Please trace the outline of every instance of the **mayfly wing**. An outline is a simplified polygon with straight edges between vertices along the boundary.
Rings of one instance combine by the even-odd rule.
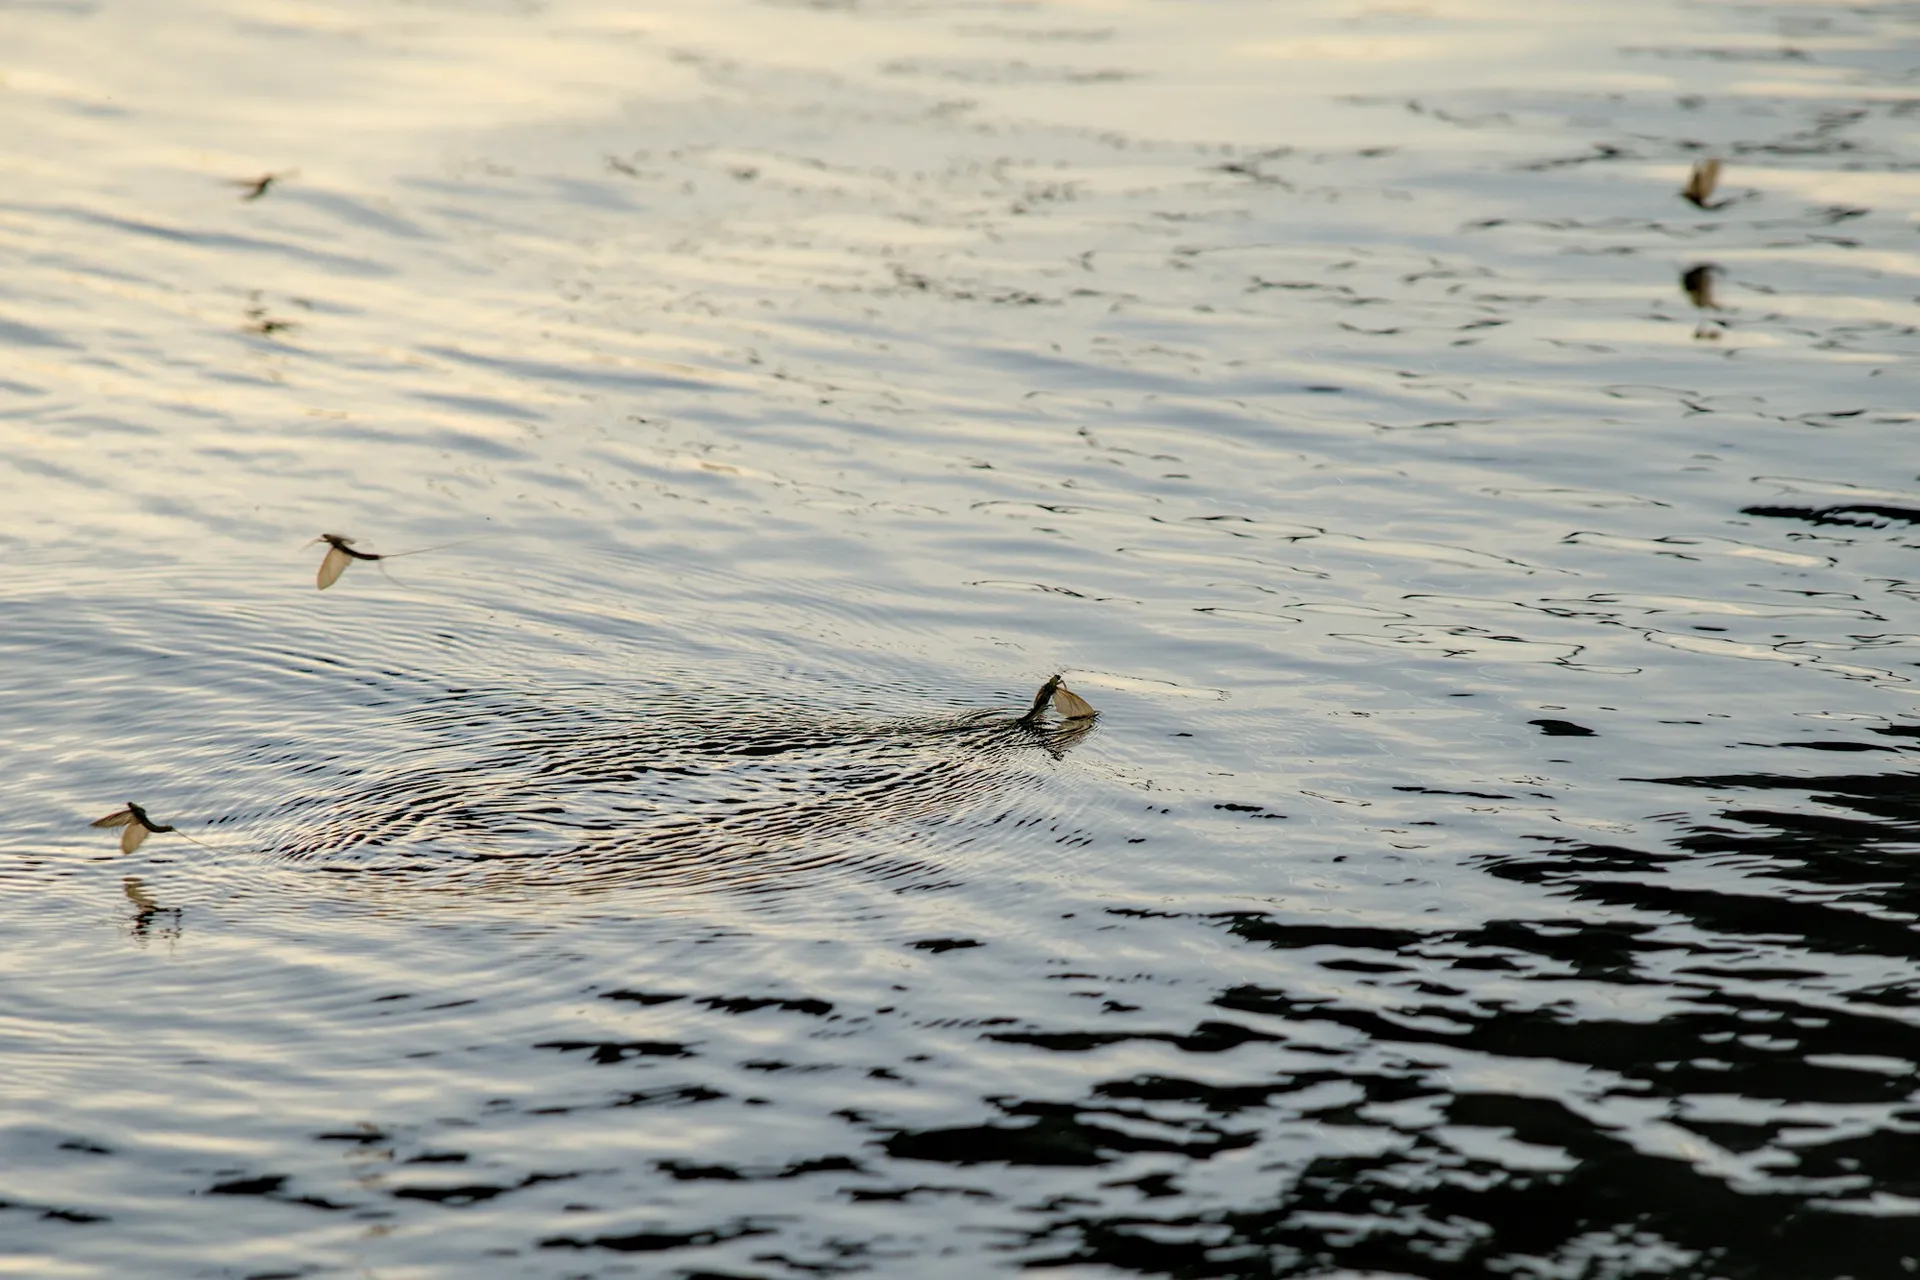
[[[1712,197],[1717,186],[1723,163],[1716,157],[1698,161],[1693,167],[1682,193],[1683,197],[1703,209]]]
[[[1067,689],[1064,685],[1060,685],[1053,694],[1053,704],[1063,717],[1070,720],[1085,719],[1093,717],[1096,713],[1095,709],[1082,698]]]
[[[90,826],[98,828],[111,828],[125,826],[136,821],[131,809],[123,809],[92,822]]]
[[[353,558],[345,549],[336,545],[331,545],[319,568],[316,579],[317,589],[325,590],[337,581]]]
[[[146,839],[149,833],[148,829],[143,825],[137,822],[130,822],[123,831],[120,844],[122,854],[130,854],[136,851]]]
[[[1701,163],[1698,170],[1700,177],[1700,194],[1703,201],[1711,199],[1717,189],[1723,162],[1717,158],[1709,158]]]

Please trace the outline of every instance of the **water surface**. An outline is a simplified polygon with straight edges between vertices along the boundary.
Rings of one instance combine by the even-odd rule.
[[[1880,1277],[1920,1268],[1915,721],[1920,471],[1913,460],[1919,15],[1911,4],[769,3],[403,5],[0,3],[7,187],[0,197],[0,764],[9,783],[0,857],[0,1261],[31,1277],[972,1276],[1026,1268],[1080,1277]],[[383,552],[456,544],[314,585],[323,529]],[[1101,709],[1095,726],[1018,722],[1053,672]],[[173,826],[128,857],[88,822],[133,799]],[[1726,158],[1719,208],[1678,198],[1692,163]]]

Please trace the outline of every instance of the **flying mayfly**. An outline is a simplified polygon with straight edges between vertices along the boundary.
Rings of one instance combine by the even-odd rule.
[[[355,549],[355,539],[334,533],[323,533],[305,545],[310,546],[323,542],[328,543],[329,549],[322,561],[316,577],[317,589],[324,590],[334,584],[353,560],[379,561],[441,549],[460,544],[451,543],[396,553],[373,553]]]
[[[1718,210],[1734,202],[1730,199],[1716,201],[1712,199],[1718,185],[1724,162],[1717,158],[1708,158],[1696,162],[1690,172],[1688,180],[1680,193],[1683,199],[1704,210]]]
[[[228,184],[242,189],[241,201],[256,201],[264,196],[275,182],[295,176],[297,171],[290,170],[281,172],[269,172],[255,178],[227,180]]]
[[[131,854],[141,846],[151,833],[174,833],[191,842],[209,849],[214,847],[180,831],[174,826],[156,822],[140,804],[128,800],[122,809],[94,821],[90,825],[97,828],[122,828],[120,844],[122,853]]]
[[[94,821],[91,826],[105,828],[123,828],[120,844],[122,853],[130,854],[137,850],[151,833],[176,832],[176,827],[154,822],[144,808],[136,803],[128,801],[123,809]]]

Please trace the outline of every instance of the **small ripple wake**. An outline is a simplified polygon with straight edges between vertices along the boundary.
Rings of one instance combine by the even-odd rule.
[[[392,906],[395,895],[446,902],[622,892],[622,907],[660,909],[691,893],[719,892],[790,909],[844,897],[851,879],[889,894],[955,884],[962,851],[985,836],[1012,846],[1072,829],[1074,819],[1041,796],[1042,785],[1096,722],[921,701],[916,714],[897,689],[853,687],[842,672],[813,682],[777,672],[717,686],[653,654],[647,680],[578,671],[510,674],[498,654],[513,650],[472,621],[423,618],[413,603],[387,623],[348,635],[266,605],[131,607],[90,591],[56,609],[45,600],[0,602],[17,623],[0,642],[15,704],[60,698],[53,750],[9,762],[39,793],[23,829],[54,853],[10,860],[10,878],[73,874],[86,821],[133,798],[201,847],[190,849],[161,834],[143,847],[139,866],[192,866],[195,887],[173,883],[166,902],[247,898],[251,913],[347,893]],[[168,918],[129,890],[138,921],[164,932]]]

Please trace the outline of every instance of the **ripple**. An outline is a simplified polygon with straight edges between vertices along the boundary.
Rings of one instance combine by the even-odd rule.
[[[446,7],[339,1],[321,16],[191,0],[171,25],[60,4],[12,6],[4,379],[0,604],[0,923],[5,925],[0,1211],[14,1269],[40,1275],[562,1274],[629,1269],[772,1277],[1032,1269],[1199,1275],[1869,1276],[1916,1257],[1913,812],[1914,486],[1895,449],[1913,354],[1911,15],[1901,5],[1591,6],[1483,23],[1375,6],[1330,35],[1300,6],[1106,4],[1100,30],[956,24],[956,6],[905,0]],[[401,550],[496,534],[313,589],[321,528]],[[1035,685],[1058,670],[1102,709],[1100,728],[1022,724]],[[132,799],[179,827],[126,856],[88,821]],[[1681,178],[1704,155],[1724,158],[1730,205],[1689,209]]]

